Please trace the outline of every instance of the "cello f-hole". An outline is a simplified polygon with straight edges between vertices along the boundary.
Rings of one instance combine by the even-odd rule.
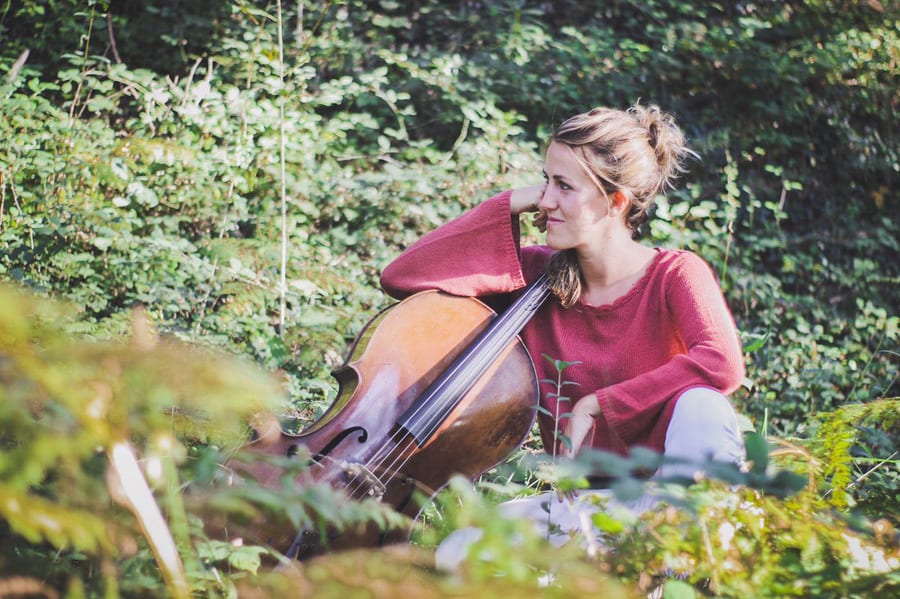
[[[365,443],[368,439],[368,432],[363,426],[355,426],[343,430],[336,435],[317,453],[312,458],[318,462],[323,458],[327,456],[347,437],[354,433],[359,432],[359,436],[356,440],[360,443]],[[296,445],[294,445],[295,450],[296,453]]]

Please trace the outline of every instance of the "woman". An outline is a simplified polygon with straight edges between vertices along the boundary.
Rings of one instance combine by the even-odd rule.
[[[742,353],[734,322],[709,266],[691,252],[649,247],[637,242],[639,228],[645,223],[656,195],[667,190],[690,153],[673,118],[655,106],[635,105],[624,111],[601,107],[565,120],[551,135],[544,158],[544,184],[500,193],[416,242],[382,272],[382,285],[388,293],[399,298],[424,289],[439,289],[449,293],[505,301],[547,270],[554,294],[522,330],[522,339],[533,357],[540,381],[557,380],[555,367],[541,356],[574,363],[562,373],[574,402],[557,406],[556,384],[542,381],[539,424],[546,452],[571,456],[584,447],[627,453],[631,447],[644,446],[669,456],[699,461],[711,458],[740,461],[744,446],[727,395],[738,387],[744,376]],[[519,247],[519,214],[536,212],[535,222],[546,235],[545,246]],[[694,474],[681,468],[660,474]]]

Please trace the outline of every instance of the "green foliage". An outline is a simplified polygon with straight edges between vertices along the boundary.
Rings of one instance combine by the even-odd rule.
[[[863,535],[848,530],[844,521],[834,513],[824,509],[820,500],[808,494],[802,494],[783,500],[745,489],[737,492],[706,481],[679,497],[689,509],[660,509],[645,515],[613,541],[614,553],[609,556],[625,578],[639,580],[644,572],[673,572],[681,574],[686,581],[722,597],[783,597],[787,596],[858,597],[890,595],[900,586],[900,560],[895,550],[879,546]]]
[[[720,594],[759,595],[759,588],[829,596],[843,579],[849,594],[896,589],[896,574],[867,577],[846,559],[840,517],[846,505],[877,521],[897,522],[897,426],[891,412],[897,388],[898,282],[896,68],[900,52],[898,3],[830,0],[706,4],[672,0],[455,3],[342,0],[284,5],[284,31],[278,31],[272,2],[38,0],[0,5],[0,275],[40,296],[65,299],[67,308],[3,291],[0,301],[0,394],[0,533],[16,540],[2,551],[4,571],[34,572],[37,564],[51,564],[41,579],[72,594],[141,594],[162,585],[156,558],[129,511],[115,501],[106,477],[111,448],[124,441],[167,472],[155,488],[196,592],[229,595],[271,555],[256,546],[232,547],[206,537],[190,499],[180,508],[180,487],[213,485],[222,511],[278,514],[290,521],[383,519],[377,510],[315,512],[317,494],[288,501],[287,489],[217,488],[222,451],[255,400],[287,394],[273,409],[299,429],[324,411],[337,389],[329,374],[364,321],[389,300],[376,288],[379,269],[421,234],[498,190],[537,180],[541,139],[563,116],[600,104],[624,106],[641,97],[675,112],[702,159],[690,165],[677,191],[661,202],[646,234],[650,243],[691,248],[705,257],[719,276],[744,340],[751,387],[735,396],[741,412],[817,456],[809,483],[825,500],[803,492],[788,501],[749,493],[741,497],[778,526],[760,528],[733,506],[714,508],[721,491],[712,484],[695,491],[693,512],[672,517],[664,531],[606,522],[630,538],[608,569],[639,585],[643,549],[661,569],[681,555],[695,560],[690,582],[716,578]],[[492,588],[494,574],[503,574],[533,596],[539,570],[552,568],[537,542],[517,560],[510,554],[467,574],[465,590]],[[752,436],[756,480],[726,478],[787,496],[798,480],[769,474],[768,442]],[[491,473],[489,483],[580,485],[582,474],[569,473],[541,483],[542,470],[519,464],[525,471]],[[230,358],[209,358],[196,347],[240,355],[280,375],[279,386]],[[121,342],[154,328],[191,345]],[[338,560],[298,576],[312,590],[341,567]],[[729,550],[703,541],[727,522],[739,529]],[[445,582],[421,571],[420,557],[403,556],[423,590]],[[498,523],[484,545],[497,555],[515,530]],[[573,579],[594,583],[593,563],[573,565]],[[288,242],[284,289],[280,282],[282,232]],[[669,580],[666,596],[689,593],[684,582]],[[281,220],[281,185],[285,188],[286,218]],[[785,519],[786,504],[804,517]],[[282,128],[286,177],[281,177]]]
[[[378,269],[417,235],[498,189],[531,179],[539,136],[562,116],[594,104],[623,105],[640,96],[675,111],[701,155],[648,231],[653,242],[696,249],[716,267],[746,339],[768,339],[749,356],[754,391],[743,407],[758,420],[766,410],[774,432],[803,433],[802,414],[835,409],[851,389],[860,401],[890,393],[894,331],[875,352],[876,332],[895,323],[897,224],[891,217],[898,170],[890,117],[896,110],[896,91],[888,77],[899,50],[892,5],[826,2],[709,7],[657,0],[637,11],[631,3],[609,2],[600,10],[571,1],[547,5],[504,1],[480,8],[463,5],[339,2],[285,9],[286,81],[278,79],[273,11],[243,2],[209,8],[199,2],[179,6],[163,0],[139,7],[88,3],[71,19],[73,3],[35,3],[3,13],[3,23],[17,41],[4,51],[10,62],[37,39],[44,58],[31,57],[3,86],[0,232],[5,276],[66,295],[85,307],[86,330],[101,335],[121,332],[122,312],[141,302],[166,329],[245,353],[292,376],[292,396],[320,407],[334,389],[327,374],[364,317],[386,300],[373,291]],[[279,102],[284,100],[287,141],[288,327],[278,332],[279,258]],[[868,365],[865,381],[852,381],[854,363]],[[48,30],[64,34],[46,45]]]
[[[876,401],[864,404],[853,404],[842,407],[824,419],[816,434],[811,450],[822,459],[823,476],[830,479],[828,494],[830,503],[837,508],[847,508],[850,502],[856,503],[855,494],[850,492],[864,478],[870,478],[865,483],[864,506],[881,510],[883,514],[890,515],[896,520],[900,514],[900,497],[897,492],[897,439],[900,422],[900,400],[895,398]],[[880,433],[884,440],[875,442]],[[877,501],[873,501],[871,495],[879,496]]]
[[[474,493],[461,481],[439,497],[441,519],[430,516],[439,532],[436,537],[423,536],[418,540],[428,548],[456,528],[474,526],[483,534],[469,549],[468,558],[454,576],[468,582],[502,576],[504,580],[536,580],[565,566],[577,573],[582,565],[591,564],[598,572],[609,573],[645,595],[657,589],[690,597],[713,595],[723,597],[772,596],[862,597],[892,595],[900,584],[900,557],[895,534],[889,524],[857,520],[849,527],[846,515],[832,509],[819,492],[826,480],[821,477],[814,458],[801,448],[771,452],[763,439],[747,445],[754,466],[747,472],[741,472],[732,464],[697,464],[712,476],[685,485],[643,480],[638,474],[657,467],[663,458],[650,452],[634,452],[628,457],[599,453],[582,455],[572,463],[556,464],[545,458],[530,467],[540,484],[573,489],[586,485],[585,474],[601,468],[617,477],[609,492],[599,491],[592,499],[603,509],[613,498],[626,502],[651,491],[662,503],[639,516],[620,510],[601,509],[593,517],[593,526],[604,533],[595,554],[585,550],[582,538],[577,534],[560,549],[535,536],[533,524],[494,512],[496,500],[529,494],[533,490],[514,484],[485,483],[481,493]],[[568,577],[554,577],[551,589],[566,593]],[[809,482],[785,468],[804,467],[810,474]]]
[[[235,544],[206,535],[224,533],[215,529],[221,521],[240,522],[239,514],[261,514],[297,529],[329,524],[339,528],[373,521],[386,528],[404,523],[384,506],[362,503],[338,510],[344,503],[338,493],[323,485],[296,486],[293,479],[306,465],[301,459],[285,460],[283,487],[264,489],[246,477],[242,485],[233,485],[223,463],[246,441],[246,423],[252,414],[276,411],[285,398],[276,379],[238,358],[159,338],[139,313],[135,316],[131,338],[125,341],[87,341],[71,337],[65,330],[75,311],[4,285],[0,289],[0,526],[5,540],[0,556],[0,571],[42,580],[57,588],[78,583],[97,590],[150,593],[165,581],[174,596],[185,596],[178,585],[192,583],[224,595],[235,583],[228,576],[258,572],[263,556],[271,560],[275,552],[269,547]],[[185,565],[169,569],[157,539],[160,533],[173,539]],[[136,493],[149,484],[158,497],[142,504]],[[157,502],[165,511],[167,520],[151,521]],[[133,460],[134,449],[141,458],[142,469]]]
[[[545,379],[541,381],[555,386],[555,392],[550,393],[549,397],[556,403],[556,414],[550,414],[548,410],[542,406],[537,407],[538,412],[550,417],[555,424],[552,440],[553,448],[551,453],[555,458],[558,443],[561,442],[571,449],[571,440],[559,430],[560,424],[571,417],[570,409],[574,402],[571,396],[564,394],[569,392],[565,388],[578,384],[564,379],[564,370],[570,366],[578,364],[578,361],[570,362],[551,358],[545,354],[543,358],[552,364],[557,372],[557,380]]]
[[[265,407],[264,399],[278,397],[278,387],[266,376],[234,358],[216,357],[158,341],[145,322],[137,317],[131,342],[87,342],[69,339],[62,326],[71,310],[47,303],[7,286],[0,287],[0,395],[2,410],[0,421],[0,488],[5,542],[0,561],[4,571],[35,575],[46,581],[78,579],[78,572],[90,571],[92,559],[104,564],[130,551],[124,548],[134,544],[138,524],[114,504],[135,507],[116,490],[124,473],[117,463],[117,453],[128,444],[140,447],[157,484],[177,487],[178,481],[164,476],[167,463],[185,461],[186,449],[172,434],[173,410],[204,411],[207,417],[194,419],[191,429],[224,446],[236,444],[243,437],[240,415]],[[67,553],[48,570],[41,562],[29,562],[28,555],[44,546]],[[117,587],[114,569],[103,567],[104,584],[109,590]],[[168,504],[173,527],[187,525],[179,521],[177,504]],[[205,412],[211,404],[225,407],[224,411]],[[180,503],[176,494],[168,498]]]

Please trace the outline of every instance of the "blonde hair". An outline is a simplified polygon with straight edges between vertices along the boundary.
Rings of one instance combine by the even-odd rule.
[[[637,102],[626,110],[599,108],[569,118],[554,130],[546,144],[561,143],[571,148],[576,159],[607,198],[617,191],[622,192],[629,201],[624,223],[631,229],[633,238],[639,236],[641,226],[647,221],[656,196],[666,192],[683,169],[684,159],[697,155],[687,147],[682,133],[671,114],[662,112],[657,105],[644,106]],[[574,250],[567,250],[554,254],[549,269],[552,289],[566,308],[574,304],[580,295],[582,279]]]

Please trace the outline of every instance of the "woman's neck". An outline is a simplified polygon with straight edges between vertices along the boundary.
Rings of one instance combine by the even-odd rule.
[[[580,269],[585,283],[582,295],[582,302],[591,305],[602,305],[611,303],[625,294],[643,275],[656,253],[653,249],[636,242],[629,235],[625,237],[616,237],[608,240],[602,246],[586,250],[579,250],[578,255]]]

